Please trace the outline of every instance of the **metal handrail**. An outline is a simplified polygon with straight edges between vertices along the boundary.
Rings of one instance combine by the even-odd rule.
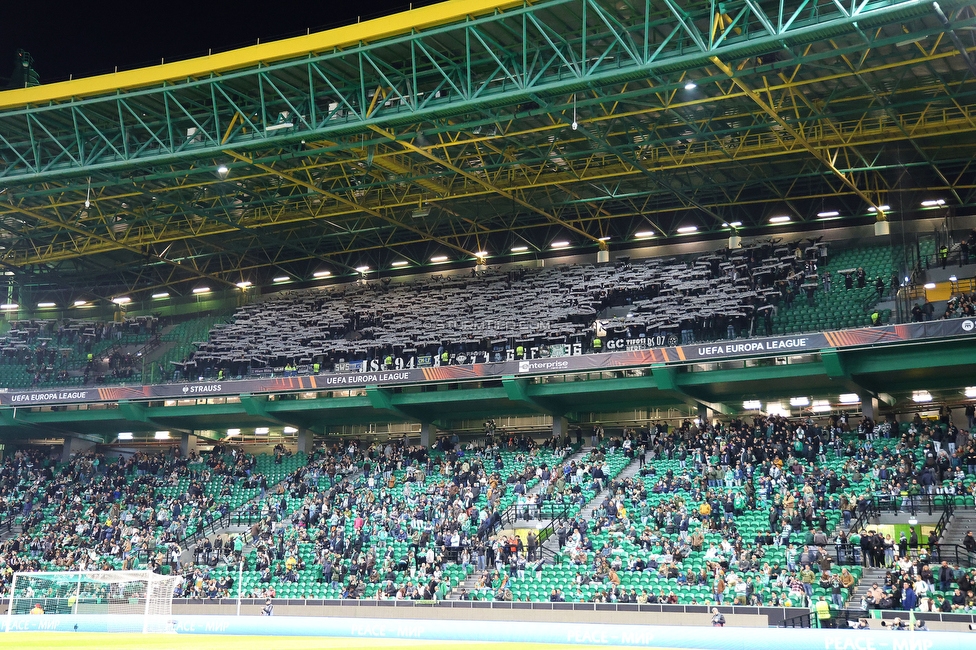
[[[930,494],[906,495],[876,494],[871,496],[871,514],[876,516],[888,512],[895,514],[906,512],[913,516],[926,512],[931,517],[939,508],[945,511],[946,507],[951,511],[954,495]]]
[[[944,560],[962,567],[970,567],[976,565],[976,552],[970,551],[961,545],[953,544],[929,543],[930,553],[929,562],[940,562]]]
[[[852,521],[848,531],[862,531],[867,529],[869,520],[885,511],[898,512],[906,511],[904,500],[908,500],[908,511],[913,515],[918,514],[920,504],[911,499],[922,501],[921,506],[927,508],[930,515],[934,513],[934,506],[941,506],[943,513],[929,537],[930,552],[934,555],[936,547],[957,545],[942,545],[938,543],[950,522],[955,509],[954,499],[953,495],[926,495],[904,496],[876,495],[871,497],[866,507],[862,509],[859,504],[856,517]],[[853,566],[861,564],[860,549],[851,543],[835,544],[837,564]],[[941,499],[941,503],[936,503],[936,499]],[[972,556],[976,560],[976,553]],[[967,552],[963,547],[958,547]]]
[[[948,526],[951,521],[954,511],[954,506],[953,499],[949,498],[943,502],[943,513],[929,537],[930,543],[931,544],[940,542],[943,535]]]

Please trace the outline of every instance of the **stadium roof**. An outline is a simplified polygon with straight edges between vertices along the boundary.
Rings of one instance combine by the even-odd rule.
[[[658,242],[687,237],[775,234],[785,223],[796,229],[947,213],[970,214],[974,198],[974,9],[960,2],[737,0],[716,4],[683,0],[545,0],[530,2],[456,0],[342,28],[176,63],[0,93],[0,263],[22,291],[67,302],[81,291],[90,296],[188,294],[197,286],[270,285],[274,277],[310,278],[316,272],[355,276],[357,268],[392,269],[394,261],[422,267],[435,257],[461,262],[510,260],[513,247],[543,254],[559,241],[578,251],[628,247],[652,234]]]

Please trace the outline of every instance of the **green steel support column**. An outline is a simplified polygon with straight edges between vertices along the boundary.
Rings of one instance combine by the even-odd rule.
[[[676,373],[675,369],[660,363],[652,364],[652,375],[657,385],[658,389],[663,391],[682,392],[678,387],[675,379]]]
[[[828,348],[821,351],[821,357],[827,376],[833,379],[840,379],[849,380],[850,376],[847,372],[845,368],[844,362],[839,352],[836,348]]]
[[[510,401],[527,405],[533,410],[545,414],[552,414],[551,410],[529,395],[528,388],[530,385],[528,380],[523,378],[505,377],[502,381],[503,388]]]
[[[393,404],[392,391],[388,389],[371,386],[366,388],[366,393],[370,403],[375,410],[387,413],[408,420],[415,420],[412,416]]]
[[[275,419],[267,412],[267,398],[258,398],[250,394],[242,394],[240,397],[240,402],[247,414],[253,416],[271,420]]]

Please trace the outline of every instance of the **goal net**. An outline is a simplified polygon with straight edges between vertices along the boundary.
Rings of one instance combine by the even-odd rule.
[[[166,622],[171,615],[174,590],[182,579],[178,576],[162,576],[149,571],[85,571],[81,572],[22,572],[14,574],[8,608],[8,616],[65,614],[110,615],[109,627],[122,627],[127,631],[165,631]]]

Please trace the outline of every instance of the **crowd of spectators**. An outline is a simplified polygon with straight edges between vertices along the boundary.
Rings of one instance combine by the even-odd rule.
[[[361,361],[385,368],[422,359],[443,364],[501,361],[518,350],[548,350],[557,345],[578,346],[582,352],[605,352],[608,338],[630,339],[632,344],[679,340],[684,344],[772,333],[773,312],[779,304],[787,308],[801,295],[812,305],[815,292],[831,290],[830,276],[818,276],[818,266],[827,262],[827,243],[805,240],[788,243],[758,242],[740,249],[718,251],[683,260],[637,259],[622,258],[613,264],[570,266],[507,272],[491,269],[467,276],[435,276],[405,283],[369,282],[279,293],[238,309],[233,323],[218,327],[185,364],[187,376],[214,376],[222,370],[229,376],[243,376],[275,368],[312,373]],[[498,320],[498,308],[515,300],[521,305],[517,318]],[[863,287],[868,280],[864,269],[850,270],[848,285]],[[615,307],[626,309],[626,318],[609,315]]]
[[[145,341],[160,331],[161,323],[156,316],[139,316],[116,321],[101,321],[77,319],[29,319],[11,321],[9,329],[0,336],[0,364],[22,367],[29,377],[31,386],[63,383],[75,379],[87,383],[93,379],[105,382],[106,376],[121,380],[133,377],[135,373],[135,360],[131,354],[122,353],[118,348],[108,353],[108,365],[103,364],[100,356],[114,346],[120,347],[129,343]]]
[[[465,573],[492,566],[499,555],[508,559],[508,538],[495,537],[503,508],[518,502],[541,477],[555,474],[562,466],[552,464],[569,454],[568,440],[549,439],[540,444],[528,436],[499,433],[480,443],[461,443],[456,436],[440,438],[430,451],[393,440],[380,444],[351,443],[319,450],[306,464],[252,507],[260,517],[247,535],[249,554],[235,548],[236,563],[243,557],[245,571],[259,572],[258,586],[246,593],[254,597],[275,597],[277,584],[295,582],[302,573],[313,570],[317,583],[339,590],[343,598],[443,599],[450,587],[443,582],[447,565],[459,565]],[[221,594],[219,579],[209,578],[209,567],[188,567],[187,595],[206,593],[210,584]],[[241,544],[239,539],[218,542],[220,550],[210,552],[209,557],[226,559],[230,547]],[[593,463],[572,464],[573,474],[599,474]],[[394,548],[408,549],[399,555]],[[227,590],[233,580],[224,580]]]
[[[942,316],[943,319],[960,318],[971,318],[976,317],[976,294],[962,294],[958,295],[954,295],[947,301],[945,310]]]
[[[951,613],[976,611],[976,568],[960,566],[947,560],[933,559],[927,546],[917,544],[918,532],[913,528],[910,539],[903,534],[897,542],[888,535],[883,536],[869,532],[861,539],[864,556],[873,556],[870,563],[887,569],[883,581],[873,583],[859,603],[862,610],[877,609]],[[968,551],[976,554],[976,541]]]
[[[891,422],[875,423],[866,419],[851,429],[844,414],[821,423],[771,416],[719,425],[685,422],[673,429],[662,423],[606,441],[608,454],[619,448],[637,455],[643,467],[640,475],[609,483],[611,488],[589,520],[574,519],[559,529],[560,544],[565,554],[560,563],[577,571],[570,593],[554,588],[549,600],[594,600],[600,602],[675,602],[677,589],[689,586],[707,587],[712,595],[705,602],[762,605],[810,605],[814,586],[826,591],[834,607],[840,607],[852,592],[856,578],[846,569],[833,567],[832,546],[848,542],[845,531],[835,540],[832,513],[842,513],[842,532],[868,499],[895,494],[907,500],[916,489],[940,494],[974,496],[961,479],[976,469],[968,464],[975,451],[966,432],[954,431],[951,452],[940,427],[916,423],[901,437]],[[501,554],[501,565],[486,573],[478,588],[496,599],[517,599],[506,576],[521,575],[528,558]],[[621,587],[622,578],[634,573],[667,578],[669,585],[657,591]],[[764,525],[746,538],[737,523],[756,510],[769,513]],[[560,487],[549,485],[545,498],[560,498]],[[595,595],[584,596],[584,585],[599,585]],[[659,460],[670,461],[665,472],[655,470]],[[827,458],[841,464],[842,472],[828,467]]]
[[[14,572],[28,570],[130,569],[140,567],[167,571],[179,567],[186,532],[226,513],[231,484],[238,483],[258,490],[263,478],[254,473],[255,457],[236,450],[226,450],[218,445],[209,453],[181,458],[177,449],[110,458],[94,453],[77,454],[69,463],[60,466],[44,451],[18,451],[6,459],[0,473],[0,488],[8,498],[8,515],[18,517],[20,531],[0,543],[0,589],[7,589]]]
[[[948,411],[945,423],[916,419],[905,428],[890,420],[767,416],[713,422],[652,423],[608,436],[598,424],[590,433],[595,449],[573,457],[574,439],[552,437],[540,443],[525,434],[507,434],[486,423],[484,439],[462,442],[456,435],[440,438],[431,450],[397,441],[334,444],[320,449],[282,482],[272,485],[256,469],[256,457],[225,447],[181,460],[173,450],[112,459],[86,452],[60,468],[40,452],[16,452],[0,464],[0,509],[20,516],[23,531],[0,543],[0,580],[5,588],[14,570],[148,567],[185,576],[177,596],[209,599],[234,595],[235,574],[217,567],[239,567],[258,578],[245,595],[273,599],[284,584],[306,584],[308,576],[348,598],[433,600],[446,597],[458,574],[475,576],[476,586],[460,593],[460,598],[528,599],[523,586],[556,567],[570,577],[567,584],[553,585],[546,598],[553,601],[667,603],[813,606],[819,593],[841,608],[856,586],[857,574],[836,565],[832,547],[856,550],[866,565],[890,568],[885,584],[871,590],[867,607],[970,611],[976,575],[971,567],[942,565],[914,535],[898,540],[848,528],[872,499],[885,499],[907,509],[922,494],[974,498],[976,447],[968,431],[952,426]],[[192,562],[185,562],[182,545],[189,528],[226,512],[233,485],[250,487],[259,498],[248,507],[255,520],[248,533],[201,541]],[[512,505],[527,517],[547,506],[563,515],[554,529],[555,549],[544,554],[539,536],[499,535],[502,514]],[[639,468],[620,479],[618,472],[631,461]],[[281,446],[274,451],[278,462],[289,453]],[[576,428],[575,444],[583,443],[584,431]],[[654,576],[653,588],[640,581]]]

